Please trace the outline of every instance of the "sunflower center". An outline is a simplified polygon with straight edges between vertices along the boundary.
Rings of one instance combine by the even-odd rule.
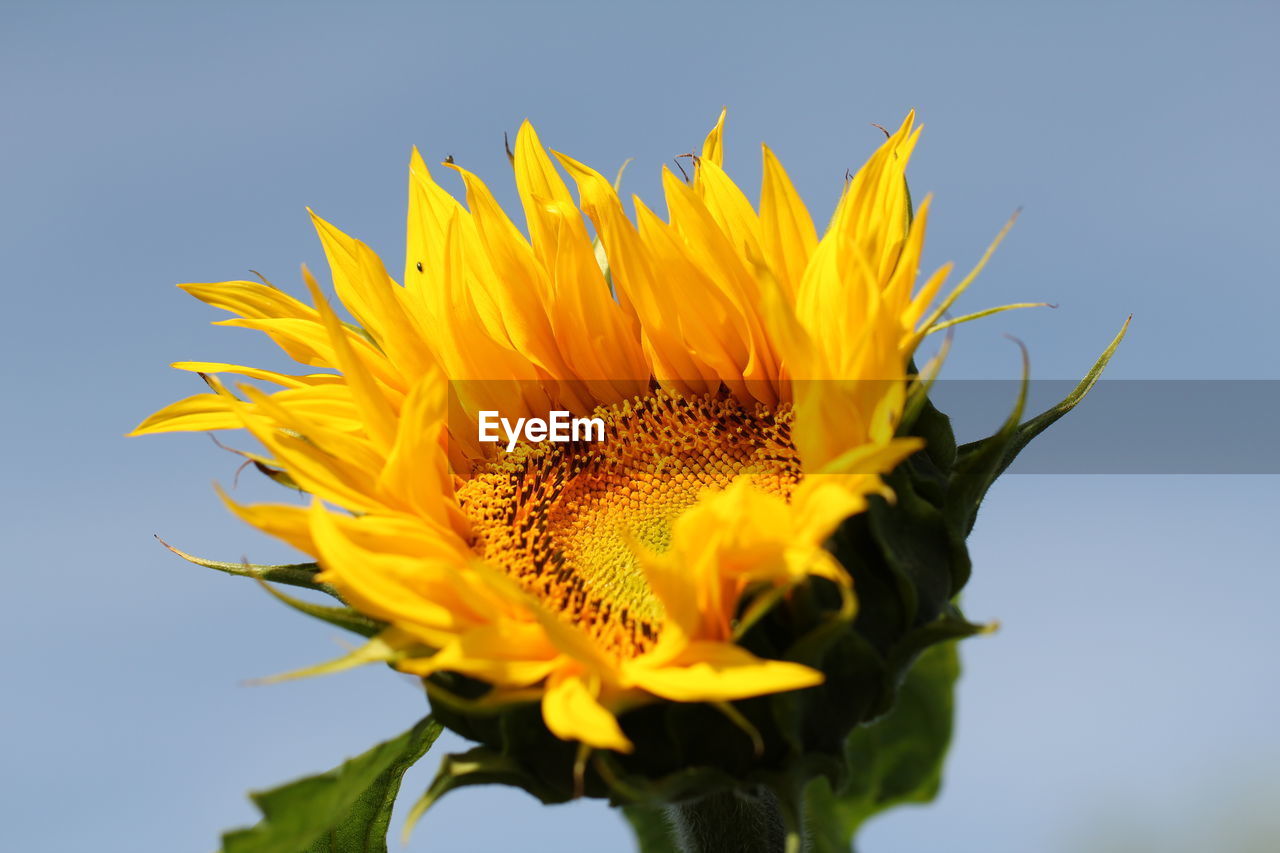
[[[473,528],[475,552],[503,570],[563,619],[587,630],[602,649],[622,658],[643,654],[656,640],[664,617],[661,605],[650,589],[633,550],[635,543],[659,552],[669,549],[672,522],[707,489],[722,490],[738,475],[749,475],[757,488],[787,497],[800,477],[800,467],[790,436],[790,408],[745,407],[726,394],[682,398],[659,390],[648,396],[597,409],[593,414],[605,420],[605,441],[524,444],[481,469],[458,490],[458,499]]]

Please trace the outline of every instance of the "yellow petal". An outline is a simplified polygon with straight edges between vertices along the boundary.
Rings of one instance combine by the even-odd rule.
[[[706,137],[702,148],[701,159],[718,167],[723,165],[723,139],[724,127],[727,114],[727,107],[724,107],[719,115],[716,123]]]
[[[800,664],[759,658],[742,648],[729,643],[695,642],[688,647],[683,660],[673,665],[651,668],[644,666],[644,658],[637,659],[627,672],[637,686],[657,696],[675,701],[725,701],[810,687],[823,683],[823,673]]]
[[[503,687],[526,687],[546,679],[561,662],[557,651],[536,623],[507,623],[477,627],[462,634],[429,658],[417,661],[401,669],[421,675],[445,671],[458,672]]]
[[[342,382],[342,376],[335,374],[319,374],[297,375],[287,374],[246,366],[215,362],[182,361],[173,363],[171,367],[181,370],[202,373],[230,373],[271,382],[289,388],[301,388],[319,385],[328,385]]]
[[[699,178],[702,197],[707,209],[744,260],[753,265],[765,260],[761,245],[761,229],[760,222],[746,196],[717,164],[704,160],[699,167]]]
[[[464,563],[450,544],[408,519],[368,516],[356,519],[340,517],[317,504],[310,509],[311,533],[318,549],[322,581],[334,584],[357,609],[435,642],[488,623],[496,614],[493,599],[478,608],[465,592]]]
[[[271,395],[272,401],[306,419],[322,422],[328,429],[345,432],[361,432],[364,428],[364,420],[360,411],[354,402],[350,387],[345,384],[327,384],[309,387],[289,388]]]
[[[217,283],[180,283],[179,288],[206,303],[246,318],[277,318],[288,317],[318,321],[318,316],[314,309],[272,286],[262,282],[246,281],[229,281]]]
[[[796,293],[817,243],[817,235],[809,213],[779,161],[767,146],[763,146],[763,171],[760,206],[761,237],[766,261],[790,294]]]
[[[409,199],[406,232],[406,261],[403,282],[405,286],[420,293],[438,289],[440,285],[439,275],[445,235],[450,218],[463,212],[458,202],[436,183],[416,147],[411,152],[409,186]]]
[[[557,157],[577,183],[584,207],[601,238],[620,301],[638,316],[643,327],[653,372],[659,381],[683,394],[709,393],[719,385],[715,375],[695,354],[697,347],[691,347],[678,320],[684,306],[698,297],[689,291],[707,290],[704,284],[671,268],[667,275],[660,275],[661,261],[652,255],[627,217],[613,188],[601,174],[558,152]],[[701,313],[704,323],[690,324],[693,328],[718,327],[715,314]],[[689,314],[696,314],[696,307],[689,306]]]
[[[264,333],[292,358],[302,364],[318,367],[337,367],[337,362],[322,324],[317,316],[315,320],[292,317],[268,318],[240,318],[218,321],[214,325],[253,329]]]
[[[349,334],[329,306],[316,282],[304,267],[303,272],[304,278],[320,313],[336,358],[363,418],[370,436],[380,449],[389,449],[395,438],[396,426],[396,415],[384,394],[379,388],[372,373],[357,355],[348,338]]]
[[[229,401],[220,395],[205,393],[191,396],[171,404],[149,416],[127,435],[134,436],[181,431],[202,431],[234,429],[242,426],[239,418],[232,409]]]
[[[557,675],[550,678],[542,703],[543,718],[549,730],[562,740],[579,741],[592,747],[628,753],[635,748],[623,733],[615,717],[597,699],[598,687],[594,690],[582,677],[574,675]]]
[[[562,210],[552,267],[553,277],[552,327],[566,359],[599,404],[610,404],[626,398],[646,393],[651,372],[640,345],[619,305],[612,297],[598,265],[578,212],[575,207],[572,211]]]
[[[296,411],[279,406],[272,398],[249,386],[241,387],[255,405],[232,403],[242,423],[269,450],[279,466],[285,468],[301,489],[352,510],[366,513],[382,506],[375,496],[375,476],[380,467],[380,458],[361,438],[342,433],[301,417]]]
[[[348,236],[309,210],[329,264],[338,297],[402,373],[414,378],[435,364],[435,360],[427,345],[422,329],[405,310],[397,284],[391,280],[377,255],[365,244]]]
[[[306,507],[284,504],[260,504],[248,505],[237,503],[219,486],[214,486],[219,496],[230,510],[247,523],[284,541],[314,558],[319,554],[310,531],[309,511]]]
[[[390,501],[443,528],[452,527],[462,533],[467,529],[454,500],[452,479],[444,446],[446,390],[443,378],[433,370],[412,389],[400,413],[396,438],[378,481],[379,493],[388,497]]]
[[[500,305],[505,333],[515,348],[528,354],[533,361],[554,376],[568,376],[570,371],[560,354],[548,317],[549,284],[546,271],[541,267],[531,247],[501,208],[486,185],[477,177],[461,167],[452,166],[462,176],[467,192],[467,202],[478,233],[494,270],[492,281]]]
[[[514,155],[514,167],[517,187],[525,212],[533,249],[545,269],[552,268],[561,216],[557,212],[558,206],[573,206],[572,198],[530,123],[525,120],[517,133]]]
[[[663,170],[663,181],[671,223],[688,245],[692,258],[711,280],[719,286],[740,314],[749,344],[749,359],[742,376],[754,395],[767,405],[777,405],[777,379],[780,374],[779,361],[774,343],[768,336],[758,312],[768,283],[758,280],[709,211],[701,198],[668,170]]]

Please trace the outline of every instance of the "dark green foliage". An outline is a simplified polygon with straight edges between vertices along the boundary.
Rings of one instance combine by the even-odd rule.
[[[386,835],[394,803],[404,772],[427,752],[442,730],[440,724],[428,716],[402,735],[385,742],[323,774],[306,777],[270,790],[249,794],[264,816],[254,827],[230,831],[223,836],[222,853],[387,853]]]
[[[904,680],[893,708],[885,717],[854,730],[846,741],[845,752],[849,772],[846,782],[835,792],[827,778],[815,778],[805,791],[808,844],[813,853],[848,853],[857,829],[870,817],[897,804],[929,802],[936,794],[952,728],[952,690],[960,670],[954,642],[933,645],[921,655]]]

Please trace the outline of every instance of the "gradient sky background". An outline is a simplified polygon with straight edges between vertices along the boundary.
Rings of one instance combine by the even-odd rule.
[[[836,198],[845,169],[859,165],[881,138],[870,122],[893,125],[913,106],[927,127],[910,173],[915,191],[936,193],[928,258],[971,264],[1016,206],[1026,213],[960,309],[1041,299],[1062,307],[1000,316],[958,331],[949,376],[1014,377],[1019,361],[1004,332],[1028,342],[1036,377],[1079,377],[1130,311],[1136,319],[1109,375],[1128,378],[1280,378],[1275,359],[1277,190],[1276,5],[1257,3],[701,5],[571,4],[94,4],[4,2],[0,42],[0,227],[5,295],[3,699],[0,703],[0,818],[6,850],[211,851],[220,830],[256,819],[243,791],[327,768],[410,725],[423,712],[419,693],[380,668],[263,688],[241,683],[335,655],[337,631],[284,610],[251,584],[186,565],[156,545],[153,532],[199,555],[269,561],[288,552],[228,517],[209,482],[231,483],[237,462],[199,434],[124,440],[141,416],[200,387],[197,379],[165,367],[179,358],[278,363],[253,333],[209,327],[219,314],[177,291],[174,282],[243,278],[251,267],[297,293],[299,262],[325,268],[304,204],[401,264],[407,157],[415,143],[431,163],[451,154],[514,201],[501,136],[529,116],[547,143],[607,171],[634,156],[626,187],[653,199],[660,164],[697,146],[723,103],[730,107],[727,166],[755,192],[760,140],[772,144],[821,221]],[[1002,620],[1002,632],[965,643],[957,738],[940,800],[877,820],[865,833],[863,853],[1264,850],[1279,837],[1275,603],[1280,597],[1275,525],[1280,483],[1275,477],[1021,475],[1002,480],[987,502],[972,541],[976,570],[965,600],[971,617]],[[595,852],[630,848],[622,822],[597,802],[545,809],[520,792],[487,787],[451,794],[421,824],[409,850]],[[435,772],[430,755],[405,781],[407,799]],[[240,497],[275,494],[246,475]],[[1231,441],[1231,412],[1220,412],[1221,441]]]

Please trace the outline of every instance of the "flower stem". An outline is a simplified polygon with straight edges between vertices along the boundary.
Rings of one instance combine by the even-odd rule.
[[[772,791],[761,787],[753,794],[737,792],[722,792],[709,795],[698,800],[669,807],[669,816],[675,829],[680,848],[685,853],[791,853],[799,853],[798,838],[788,831],[778,799]]]

